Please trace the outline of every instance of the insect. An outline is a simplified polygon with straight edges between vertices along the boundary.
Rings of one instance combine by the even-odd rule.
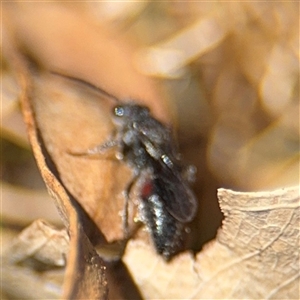
[[[116,132],[114,137],[91,149],[87,150],[86,154],[91,155],[104,153],[108,148],[116,147],[118,159],[128,164],[133,169],[133,180],[128,184],[125,209],[125,228],[127,223],[127,214],[128,200],[131,188],[136,184],[138,188],[138,208],[140,220],[144,223],[148,230],[158,253],[168,260],[184,249],[188,228],[186,224],[193,220],[197,211],[197,200],[189,185],[193,180],[195,173],[195,166],[184,166],[182,162],[170,129],[152,116],[148,107],[137,104],[133,101],[123,102],[99,88],[92,86],[112,98],[118,103],[113,109],[112,119],[116,127]],[[85,82],[79,79],[74,79],[81,82]],[[69,76],[61,75],[72,79]]]

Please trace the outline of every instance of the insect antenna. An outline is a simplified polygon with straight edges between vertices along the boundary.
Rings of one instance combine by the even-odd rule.
[[[107,97],[112,99],[119,103],[120,103],[120,100],[115,96],[106,91],[102,88],[86,81],[82,79],[78,78],[68,75],[64,74],[54,71],[50,71],[50,73],[54,75],[60,76],[62,77],[78,83],[83,84],[92,89],[99,92]]]

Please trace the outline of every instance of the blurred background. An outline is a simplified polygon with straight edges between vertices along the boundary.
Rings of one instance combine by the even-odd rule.
[[[200,210],[197,226],[201,237],[197,242],[196,249],[214,237],[222,219],[216,196],[217,188],[223,187],[241,191],[254,191],[272,189],[299,184],[299,2],[158,2],[154,1],[122,2],[57,2],[47,3],[3,3],[2,108],[1,143],[2,223],[8,228],[22,228],[36,218],[44,218],[55,224],[61,224],[55,208],[48,196],[31,152],[20,110],[18,99],[21,91],[17,83],[14,69],[6,54],[13,40],[19,49],[49,69],[58,69],[91,82],[108,87],[109,92],[118,96],[136,93],[135,97],[150,99],[147,103],[151,106],[151,99],[161,99],[167,104],[152,104],[163,108],[154,110],[158,118],[168,120],[175,129],[184,161],[198,166],[197,181],[194,187],[199,199]],[[152,89],[144,81],[151,80]]]

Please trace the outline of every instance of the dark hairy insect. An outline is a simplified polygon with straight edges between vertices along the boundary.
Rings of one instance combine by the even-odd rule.
[[[123,102],[99,88],[96,88],[119,103],[113,109],[113,118],[116,128],[115,136],[106,142],[88,150],[85,154],[91,155],[104,153],[108,148],[117,147],[117,158],[127,163],[134,172],[134,176],[128,187],[127,194],[128,198],[132,187],[136,184],[139,198],[138,207],[140,220],[146,225],[158,253],[168,260],[180,251],[184,250],[186,238],[189,229],[186,224],[193,220],[197,211],[197,200],[189,185],[195,174],[195,167],[183,165],[170,129],[152,116],[149,109],[132,101],[128,102]],[[126,228],[128,202],[127,198],[124,218]],[[78,78],[77,81],[84,82]]]

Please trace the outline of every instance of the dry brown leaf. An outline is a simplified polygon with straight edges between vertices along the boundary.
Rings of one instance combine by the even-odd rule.
[[[25,299],[56,299],[60,298],[67,299],[82,299],[87,297],[91,299],[106,299],[106,283],[104,280],[104,269],[102,261],[93,248],[79,225],[75,233],[80,238],[79,243],[76,237],[71,234],[71,247],[69,244],[69,237],[65,230],[60,231],[53,228],[43,221],[38,220],[21,232],[17,238],[7,248],[2,258],[3,263],[3,290],[10,296]],[[65,264],[67,262],[69,267],[65,270]]]
[[[156,256],[150,246],[140,241],[130,241],[124,259],[135,279],[145,299],[284,299],[299,299],[300,270],[299,265],[299,228],[300,214],[299,187],[278,190],[271,192],[245,193],[219,189],[218,195],[221,208],[225,216],[222,228],[218,233],[216,240],[207,244],[194,260],[192,256],[185,253],[169,264]]]
[[[108,295],[108,289],[105,268],[103,261],[97,253],[85,233],[78,219],[75,226],[73,228],[74,232],[70,231],[70,248],[71,250],[68,255],[68,263],[66,273],[64,280],[63,293],[61,297],[63,299],[107,299]]]
[[[26,260],[36,260],[36,265],[32,263],[33,268],[40,269],[38,263],[49,265],[49,268],[54,267],[65,267],[65,258],[68,251],[69,238],[65,230],[58,230],[54,228],[49,224],[42,220],[37,220],[28,227],[24,229],[6,251],[6,256],[11,264],[22,264],[26,265]]]
[[[65,230],[56,230],[48,224],[41,220],[38,220],[22,231],[14,240],[7,244],[2,257],[2,269],[3,275],[2,280],[2,287],[4,292],[15,298],[58,298],[61,294],[61,289],[64,276],[64,270],[69,244],[69,238]]]
[[[70,246],[68,254],[62,297],[65,299],[75,299],[84,297],[96,299],[106,299],[107,295],[107,286],[103,262],[97,254],[82,228],[82,224],[90,222],[73,201],[73,200],[62,185],[60,180],[55,176],[57,171],[47,153],[43,147],[43,142],[39,133],[31,106],[32,94],[30,78],[24,65],[17,53],[13,52],[9,54],[13,57],[20,76],[20,80],[23,92],[21,99],[24,117],[27,127],[29,137],[39,168],[47,186],[49,192],[55,200],[60,213],[70,236]],[[93,228],[86,225],[85,230]],[[94,238],[98,237],[96,232]]]
[[[59,176],[67,189],[81,205],[102,231],[109,242],[123,238],[122,217],[122,212],[124,205],[124,199],[121,194],[125,187],[121,183],[123,178],[130,178],[130,173],[116,161],[99,159],[91,157],[82,157],[74,156],[70,152],[76,153],[85,152],[90,148],[103,142],[110,133],[110,110],[97,94],[79,86],[67,80],[54,75],[50,75],[39,79],[36,83],[33,101],[38,127],[42,134],[44,142],[56,166]],[[111,197],[115,194],[120,196],[111,202]]]

